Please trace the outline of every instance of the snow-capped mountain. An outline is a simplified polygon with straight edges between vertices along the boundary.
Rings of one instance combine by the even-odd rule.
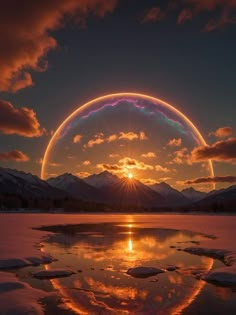
[[[96,174],[91,175],[84,179],[85,182],[90,185],[94,187],[99,188],[105,187],[105,186],[114,184],[119,182],[119,178],[115,175],[114,175],[107,171],[103,171],[102,173]]]
[[[207,195],[207,193],[205,192],[198,191],[191,187],[189,188],[187,188],[181,191],[182,194],[191,201],[193,202],[198,201],[206,197]]]
[[[52,186],[65,191],[70,195],[74,197],[75,198],[85,200],[96,200],[101,199],[100,192],[94,187],[88,184],[84,181],[76,176],[73,175],[68,173],[66,173],[57,177],[48,179],[47,182]]]
[[[16,170],[7,168],[0,168],[0,193],[16,194],[25,197],[32,197],[36,198],[40,197],[49,198],[62,198],[67,195],[62,191],[52,187],[47,182],[42,180],[38,177],[31,174]]]
[[[189,199],[187,198],[181,193],[177,190],[172,187],[166,183],[164,182],[160,182],[162,183],[157,183],[150,186],[149,187],[153,190],[157,192],[167,199],[165,200],[170,204],[179,204],[177,205],[185,204],[189,202]]]

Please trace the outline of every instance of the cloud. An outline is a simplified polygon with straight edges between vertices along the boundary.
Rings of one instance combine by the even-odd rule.
[[[191,156],[188,152],[188,149],[187,148],[183,148],[179,150],[174,152],[174,157],[172,163],[179,164],[177,165],[186,164],[191,165],[192,163]]]
[[[152,170],[155,168],[152,165],[146,164],[143,162],[138,161],[135,159],[127,157],[123,158],[124,159],[119,160],[119,163],[123,165],[123,168],[127,169],[131,169],[146,170]]]
[[[167,144],[169,146],[178,146],[176,147],[181,146],[182,142],[182,139],[180,138],[176,139],[178,138],[174,138],[170,140]]]
[[[153,152],[146,152],[148,153],[143,153],[141,156],[141,157],[146,158],[155,158],[156,156],[157,155]]]
[[[91,162],[89,160],[85,160],[85,162],[84,160],[82,164],[85,166],[87,166],[91,165]]]
[[[21,151],[17,150],[12,150],[14,151],[6,152],[0,152],[0,160],[3,161],[9,161],[24,162],[29,161],[29,157]]]
[[[232,183],[236,182],[236,176],[216,176],[212,177],[201,177],[190,180],[184,181],[184,184],[199,184],[206,183],[204,184],[213,183]]]
[[[163,167],[160,165],[156,165],[155,168],[156,171],[161,172],[167,173],[171,171],[167,168]]]
[[[37,137],[41,136],[45,133],[45,129],[42,129],[37,119],[36,114],[33,110],[26,107],[16,108],[9,102],[0,99],[0,131],[5,134],[14,134],[26,137]]]
[[[146,132],[141,131],[139,135],[139,139],[142,140],[148,140],[148,138],[145,133]]]
[[[184,23],[189,20],[192,20],[193,16],[193,12],[192,14],[191,10],[187,9],[183,9],[178,16],[177,23],[178,25],[179,23],[179,25]]]
[[[139,180],[141,181],[141,182],[146,185],[152,185],[157,183],[158,182],[154,179],[150,178],[144,178]]]
[[[152,7],[154,8],[149,9],[142,19],[141,22],[141,23],[154,22],[158,22],[164,19],[165,15],[161,10],[159,7]]]
[[[107,142],[112,142],[116,140],[117,140],[118,136],[116,134],[112,134],[114,135],[110,135],[107,139]]]
[[[89,140],[87,144],[84,145],[85,149],[87,147],[91,148],[95,145],[97,145],[101,144],[105,142],[105,139],[101,138],[103,137],[99,135],[100,136],[95,136],[95,139],[93,139]]]
[[[232,127],[226,126],[227,127],[222,127],[217,129],[216,131],[212,132],[209,133],[209,136],[213,135],[214,136],[218,138],[222,138],[231,136],[233,132],[233,131]]]
[[[87,147],[91,148],[95,145],[98,145],[104,143],[109,143],[120,140],[130,141],[139,140],[144,141],[142,140],[147,140],[148,138],[145,133],[146,132],[140,131],[139,133],[135,133],[130,131],[131,132],[121,132],[117,134],[113,134],[108,136],[109,137],[105,137],[103,133],[100,133],[94,136],[94,138],[88,141],[88,143],[84,145],[84,148],[88,148]]]
[[[119,154],[111,153],[113,154],[109,154],[110,159],[111,158],[115,158],[121,156]]]
[[[74,175],[78,176],[80,178],[85,178],[91,175],[90,173],[86,172],[79,172]]]
[[[124,168],[121,166],[117,164],[113,164],[103,163],[101,164],[97,164],[97,168],[99,168],[103,170],[103,171],[105,170],[115,172],[124,172]]]
[[[24,0],[20,1],[15,0],[11,1],[4,1],[1,6],[0,17],[1,23],[0,42],[5,46],[0,49],[0,67],[1,71],[0,82],[0,91],[8,91],[15,92],[26,87],[34,85],[31,75],[31,71],[41,72],[46,70],[48,66],[46,58],[48,52],[58,46],[57,40],[53,36],[51,32],[56,30],[65,26],[65,20],[71,18],[74,22],[84,26],[86,23],[86,19],[92,14],[101,17],[108,13],[113,11],[117,3],[117,0],[76,0],[38,1]]]
[[[228,25],[236,24],[235,10],[236,8],[236,0],[183,0],[179,1],[175,0],[170,0],[166,2],[166,7],[162,9],[158,7],[154,7],[148,10],[141,21],[141,23],[152,22],[159,22],[165,19],[169,16],[173,15],[173,11],[177,11],[177,24],[180,25],[192,20],[196,16],[206,13],[211,16],[205,23],[203,30],[207,32],[213,31],[217,29],[224,28]]]
[[[142,131],[138,134],[139,133],[130,132],[124,133],[126,132],[120,132],[119,136],[118,137],[119,140],[127,140],[131,141],[136,140],[147,140],[148,138],[144,132]]]
[[[236,19],[233,15],[234,12],[236,8],[236,1],[234,0],[185,0],[184,2],[186,6],[190,6],[185,8],[185,9],[189,11],[189,15],[190,15],[192,11],[192,15],[197,15],[201,13],[202,12],[215,12],[220,17],[214,17],[209,20],[204,27],[204,31],[213,31],[219,28],[222,28],[230,24],[236,24]]]
[[[209,145],[196,148],[192,151],[192,160],[195,162],[204,161],[210,159],[217,161],[235,162],[236,158],[236,138],[230,138],[228,139],[219,141],[212,145]]]
[[[74,136],[73,139],[73,143],[75,143],[75,144],[80,142],[82,138],[82,135],[78,134]]]

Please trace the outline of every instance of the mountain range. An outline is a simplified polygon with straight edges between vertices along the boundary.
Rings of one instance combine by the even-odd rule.
[[[14,204],[12,197],[26,201],[33,200],[51,200],[50,207],[58,205],[65,205],[59,200],[74,200],[73,207],[75,203],[80,201],[90,203],[92,208],[93,203],[103,204],[108,206],[125,207],[129,206],[147,209],[174,209],[211,210],[215,211],[219,210],[236,209],[236,185],[220,190],[214,190],[208,193],[198,191],[191,187],[183,190],[179,191],[164,182],[148,186],[135,179],[120,178],[106,171],[99,174],[95,174],[83,179],[68,173],[52,178],[45,181],[29,173],[25,173],[21,171],[0,167],[0,206],[5,207],[9,207],[9,199],[10,205]],[[38,207],[43,203],[37,202]],[[33,204],[27,202],[28,206]]]

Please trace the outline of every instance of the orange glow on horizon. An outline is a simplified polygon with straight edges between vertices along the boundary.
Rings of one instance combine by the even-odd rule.
[[[135,93],[131,93],[126,92],[122,93],[109,94],[95,99],[86,103],[80,107],[76,110],[64,120],[55,132],[49,142],[45,151],[42,163],[41,172],[41,178],[46,180],[47,176],[45,171],[46,165],[51,151],[60,133],[69,121],[74,118],[74,117],[85,109],[97,102],[100,102],[107,99],[114,97],[137,97],[145,99],[151,101],[155,103],[158,102],[182,118],[194,132],[196,134],[199,141],[200,145],[206,146],[207,144],[197,127],[192,123],[190,119],[177,109],[168,103],[157,98],[143,94]],[[214,177],[214,171],[212,161],[208,160],[210,172],[210,176]],[[213,189],[215,188],[215,184],[213,182]],[[129,175],[128,173],[128,178],[130,178]]]

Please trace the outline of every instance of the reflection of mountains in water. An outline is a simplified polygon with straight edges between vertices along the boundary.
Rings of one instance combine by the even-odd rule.
[[[206,235],[189,231],[182,231],[173,229],[153,228],[140,228],[137,223],[133,226],[129,224],[124,226],[124,223],[100,223],[98,224],[84,224],[66,225],[44,226],[34,229],[52,232],[55,233],[48,236],[47,242],[60,244],[64,247],[69,247],[84,241],[91,246],[100,246],[105,247],[110,246],[117,241],[124,240],[130,237],[134,238],[137,242],[146,237],[150,237],[155,238],[159,243],[167,242],[180,237],[185,238],[190,240],[195,238],[202,239],[208,238]]]

